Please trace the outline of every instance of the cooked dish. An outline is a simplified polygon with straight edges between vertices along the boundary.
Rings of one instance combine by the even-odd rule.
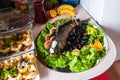
[[[9,60],[7,60],[0,62],[0,80],[35,80],[36,76],[37,76],[38,72],[36,65],[36,58],[32,52],[30,52],[23,55],[24,56],[19,56],[12,58]]]
[[[87,20],[82,21],[79,19],[70,20],[65,18],[66,19],[62,19],[58,20],[51,24],[52,23],[47,23],[45,26],[45,27],[40,33],[38,36],[36,44],[37,46],[37,51],[40,56],[42,56],[43,60],[47,66],[48,67],[54,70],[60,71],[63,72],[80,72],[85,71],[95,66],[98,62],[101,59],[105,56],[106,52],[106,46],[104,43],[104,38],[105,36],[103,30],[99,28],[92,23]],[[58,25],[59,23],[60,25],[60,26]],[[39,56],[38,58],[40,58]]]
[[[0,56],[7,56],[20,52],[30,48],[32,45],[32,40],[30,31],[26,30],[22,30],[22,31],[8,35],[7,36],[1,35],[0,38]]]

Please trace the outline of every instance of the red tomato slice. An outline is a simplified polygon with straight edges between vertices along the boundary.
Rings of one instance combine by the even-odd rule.
[[[54,33],[56,30],[57,29],[52,29],[52,33]]]
[[[50,41],[47,41],[46,44],[46,46],[50,46]]]
[[[51,36],[49,34],[47,37],[46,35],[46,40],[50,40],[51,38]]]

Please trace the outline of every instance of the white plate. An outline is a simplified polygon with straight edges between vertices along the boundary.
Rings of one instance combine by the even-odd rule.
[[[75,73],[64,73],[53,70],[46,67],[42,64],[39,62],[38,63],[40,76],[41,80],[85,80],[93,78],[97,76],[98,76],[103,73],[108,69],[110,68],[114,61],[116,57],[116,49],[114,44],[112,40],[105,34],[104,43],[106,47],[107,52],[105,56],[105,57],[102,58],[102,60],[100,60],[100,62],[92,68],[83,72]],[[49,21],[48,23],[52,23],[56,20],[61,18],[65,18],[65,17],[69,18],[70,17],[66,15],[64,16],[59,16],[56,18]],[[92,21],[95,25],[99,27],[99,25],[98,25],[93,21]]]
[[[41,80],[85,80],[93,78],[103,73],[108,69],[110,68],[110,67],[113,63],[116,57],[116,49],[114,44],[111,39],[107,36],[108,42],[108,50],[106,54],[106,55],[101,62],[94,67],[86,71],[77,73],[64,73],[55,71],[45,67],[44,65],[39,62],[38,64],[40,72],[41,78]]]

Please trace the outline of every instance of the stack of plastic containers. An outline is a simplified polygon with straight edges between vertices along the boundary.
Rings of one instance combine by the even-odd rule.
[[[0,18],[0,80],[40,80],[39,74],[37,66],[37,61],[36,56],[34,52],[34,44],[32,36],[32,22],[33,22],[28,14],[26,15],[14,15],[13,13],[12,17],[10,13],[9,13],[10,15],[7,14],[7,15],[2,16],[1,20]]]

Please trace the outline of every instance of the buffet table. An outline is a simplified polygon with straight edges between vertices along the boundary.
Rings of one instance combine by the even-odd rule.
[[[38,66],[40,74],[40,78],[42,78],[39,80],[85,80],[93,78],[97,76],[98,76],[103,73],[109,68],[110,68],[110,67],[113,63],[115,59],[116,55],[116,50],[115,46],[113,42],[109,37],[110,36],[107,36],[108,40],[108,49],[107,53],[105,57],[101,62],[91,69],[83,72],[77,73],[68,73],[70,74],[66,73],[63,73],[52,70],[48,68],[47,68],[38,61]],[[79,19],[84,20],[90,18],[91,18],[85,11],[84,9],[83,9],[78,5],[76,8],[77,13],[76,18],[81,18]],[[39,33],[44,27],[44,25],[36,24],[34,24],[33,31],[33,36],[35,40],[36,38]],[[58,16],[55,18],[49,20],[48,22],[51,23],[58,19],[68,17],[70,16],[66,15],[64,16]]]

